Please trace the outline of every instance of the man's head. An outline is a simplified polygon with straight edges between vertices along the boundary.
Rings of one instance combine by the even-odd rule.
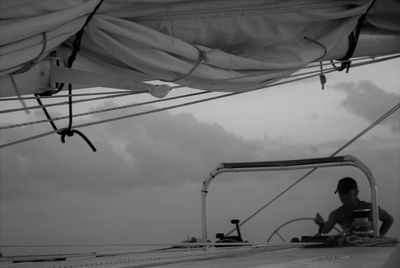
[[[358,189],[357,183],[353,178],[349,177],[346,177],[339,180],[335,193],[339,192],[339,197],[341,201],[344,205],[349,205],[357,201]]]
[[[357,183],[353,178],[349,177],[345,177],[340,180],[339,181],[335,193],[339,192],[339,194],[344,194],[348,193],[352,190],[354,190],[358,191],[358,188]]]

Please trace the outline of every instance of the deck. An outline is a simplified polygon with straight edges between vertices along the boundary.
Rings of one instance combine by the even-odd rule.
[[[11,259],[1,258],[0,267],[37,268],[47,267],[56,268],[91,267],[112,268],[145,267],[179,267],[196,268],[200,267],[219,268],[228,267],[232,268],[241,267],[267,268],[274,267],[282,268],[287,267],[317,267],[342,268],[367,267],[373,268],[382,267],[389,268],[400,267],[400,246],[394,247],[337,247],[333,248],[317,247],[306,247],[289,243],[287,244],[272,244],[242,247],[220,248],[192,249],[171,249],[156,251],[148,251],[124,253],[102,254],[74,255],[42,256],[42,258],[30,259],[24,259],[30,262],[13,263]],[[54,259],[58,257],[58,262]]]

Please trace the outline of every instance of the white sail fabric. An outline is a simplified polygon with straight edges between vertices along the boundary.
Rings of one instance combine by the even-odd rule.
[[[347,47],[339,51],[335,48],[347,42],[348,35],[354,30],[359,19],[371,6],[372,0],[287,0],[222,0],[218,1],[168,0],[139,1],[135,0],[105,0],[85,29],[78,56],[73,68],[136,81],[157,80],[171,81],[196,88],[221,91],[241,91],[273,82],[287,76],[313,61],[329,58],[342,58],[346,53]],[[32,61],[45,59],[52,50],[65,62],[70,54],[75,33],[80,30],[88,15],[93,11],[99,0],[76,0],[54,1],[38,0],[31,1],[0,0],[0,79],[3,83],[9,75],[25,66]],[[385,4],[375,1],[370,11],[367,22],[370,28],[384,33],[399,34],[399,2],[387,0]],[[2,88],[1,96],[6,96],[13,93],[5,93]],[[393,7],[387,9],[387,2]],[[38,89],[26,89],[34,92]]]

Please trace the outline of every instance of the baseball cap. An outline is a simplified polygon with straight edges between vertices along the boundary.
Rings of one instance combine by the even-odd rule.
[[[347,193],[354,189],[358,189],[357,183],[356,182],[353,178],[349,177],[345,177],[345,178],[340,179],[338,183],[337,188],[335,192],[336,193],[338,192],[342,194],[345,193]]]

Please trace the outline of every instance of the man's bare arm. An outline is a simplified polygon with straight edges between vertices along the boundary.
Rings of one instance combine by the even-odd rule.
[[[314,222],[320,227],[319,231],[323,234],[329,233],[334,227],[336,223],[336,221],[333,213],[330,214],[328,220],[329,221],[324,221],[323,217],[318,213],[314,219]]]
[[[379,231],[380,235],[385,235],[388,231],[392,225],[394,220],[393,219],[393,218],[388,212],[381,208],[379,208],[379,218],[382,222],[382,224]]]

